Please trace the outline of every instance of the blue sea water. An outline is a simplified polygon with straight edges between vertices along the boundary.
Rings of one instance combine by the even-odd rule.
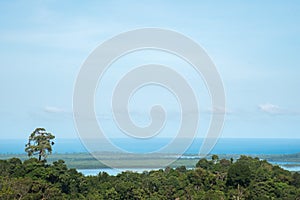
[[[105,168],[101,168],[99,169],[78,169],[77,171],[85,175],[86,176],[93,176],[97,175],[101,172],[105,172],[109,174],[114,176],[120,173],[127,171],[135,172],[140,173],[145,172],[143,171],[159,170],[159,168],[154,168],[156,169],[150,168],[129,168],[123,169]]]
[[[106,168],[100,168],[96,169],[78,169],[78,172],[80,172],[86,176],[95,176],[99,174],[101,172],[105,172],[109,174],[110,175],[116,176],[118,174],[126,171],[130,171],[140,173],[144,173],[142,172],[147,171],[158,170],[158,168],[151,169],[149,168],[128,168],[124,169]],[[300,171],[300,167],[298,166],[294,166],[288,167],[283,164],[296,164],[292,162],[279,163],[281,162],[271,162],[272,164],[277,165],[278,165],[284,169],[290,171],[295,171],[299,172]],[[298,162],[297,164],[299,164]]]
[[[220,138],[216,144],[211,152],[213,154],[243,154],[247,155],[256,154],[291,154],[300,152],[300,139],[256,139],[224,138]],[[168,143],[171,140],[167,138],[155,138],[157,139],[146,141],[140,141],[128,139],[113,139],[112,142],[116,145],[127,151],[137,153],[146,153],[162,147]],[[59,138],[55,140],[55,144],[53,148],[53,153],[75,153],[88,152],[88,151],[79,139],[59,139]],[[18,139],[5,139],[0,141],[0,154],[7,154],[11,153],[18,154],[24,153],[24,150],[26,141]],[[193,142],[184,154],[198,154],[201,146],[203,142],[203,139],[197,138]],[[177,153],[175,146],[172,153]],[[109,151],[109,149],[105,149],[103,146],[103,151]]]

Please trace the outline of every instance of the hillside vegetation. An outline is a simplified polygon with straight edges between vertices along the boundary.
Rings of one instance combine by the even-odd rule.
[[[300,174],[287,171],[282,169],[278,166],[274,166],[266,161],[262,161],[257,158],[253,158],[245,156],[241,156],[237,161],[221,159],[214,155],[211,160],[203,159],[198,161],[195,168],[188,170],[184,165],[175,169],[169,168],[153,171],[146,171],[142,173],[129,172],[124,172],[115,176],[111,176],[104,172],[100,173],[96,176],[85,176],[74,169],[68,169],[63,160],[56,161],[51,164],[32,158],[23,162],[17,158],[13,158],[6,160],[0,160],[0,199],[107,199],[167,199],[211,199],[209,200],[219,199],[300,199]]]

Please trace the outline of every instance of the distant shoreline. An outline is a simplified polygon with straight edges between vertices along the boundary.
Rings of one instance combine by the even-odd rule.
[[[101,163],[89,153],[54,153],[47,158],[48,163],[58,160],[64,160],[69,168],[84,169],[91,169],[110,168],[105,165]],[[246,154],[248,156],[257,157],[272,163],[272,164],[279,165],[285,169],[300,169],[300,152],[295,154],[273,154],[269,155],[261,154]],[[129,154],[123,154],[111,152],[103,152],[98,154],[103,159],[117,159],[120,163],[126,159],[139,160],[146,160],[152,164],[147,167],[150,168],[156,168],[156,163],[158,163],[164,159],[168,159],[168,157],[176,156],[176,154],[157,154],[151,157],[146,157],[143,154],[140,156]],[[197,155],[193,154],[185,154],[183,155],[169,166],[174,168],[185,165],[188,168],[194,168],[196,164],[201,157]],[[28,159],[28,156],[25,154],[0,154],[0,160],[8,159],[14,157],[20,158],[22,160]],[[233,158],[234,160],[238,159],[242,155],[246,155],[244,154],[218,154],[219,159],[228,159]],[[209,155],[204,158],[210,159],[212,155]],[[132,168],[139,168],[139,166],[133,166]],[[124,168],[131,168],[125,166]],[[292,170],[290,171],[296,171]]]

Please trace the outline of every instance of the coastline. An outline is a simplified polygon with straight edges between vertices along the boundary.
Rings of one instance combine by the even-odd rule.
[[[118,161],[120,167],[116,170],[120,172],[129,170],[133,171],[137,171],[141,172],[146,171],[153,169],[159,169],[156,164],[162,161],[178,155],[174,154],[155,154],[155,156],[149,157],[143,154],[141,155],[123,154],[111,152],[99,152],[97,155],[101,156],[101,159],[110,159]],[[66,164],[70,168],[74,168],[82,172],[87,171],[91,171],[98,172],[102,171],[111,172],[110,174],[115,174],[115,170],[103,164],[90,154],[88,153],[54,153],[47,158],[47,162],[50,163],[57,160],[64,160]],[[293,171],[300,171],[300,152],[295,154],[274,154],[270,155],[260,154],[261,155],[253,154],[247,154],[247,156],[257,157],[262,160],[266,160],[274,165],[278,165],[286,170]],[[176,168],[176,167],[185,166],[188,168],[194,168],[196,164],[202,157],[198,155],[192,154],[185,154],[169,165],[169,167]],[[22,160],[28,159],[28,156],[25,154],[0,154],[0,160],[16,157]],[[136,161],[139,160],[145,164],[140,166],[134,166],[122,165],[121,166],[122,162],[129,160],[128,159]],[[232,158],[235,160],[240,157],[241,154],[218,154],[219,159],[228,159]],[[211,159],[211,155],[208,155],[204,158]],[[148,161],[149,165],[146,165]],[[87,172],[86,175],[90,175]]]

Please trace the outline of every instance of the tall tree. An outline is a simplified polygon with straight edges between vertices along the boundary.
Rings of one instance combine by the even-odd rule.
[[[52,141],[55,137],[55,136],[48,132],[43,128],[36,128],[31,134],[29,137],[28,143],[25,146],[25,150],[30,158],[31,156],[35,155],[38,155],[38,158],[40,162],[43,156],[43,160],[45,160],[48,155],[52,153],[52,145],[54,145],[54,142]]]

